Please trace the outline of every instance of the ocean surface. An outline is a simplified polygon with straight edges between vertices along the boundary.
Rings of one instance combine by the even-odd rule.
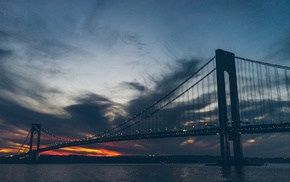
[[[205,166],[201,164],[40,164],[36,165],[14,164],[0,164],[0,181],[3,182],[23,181],[32,182],[48,182],[52,181],[63,182],[91,182],[95,181],[116,182],[173,182],[188,182],[192,181],[197,182],[220,182],[227,181],[232,182],[236,181],[253,182],[281,182],[290,181],[290,164],[269,164],[265,166],[230,167],[224,168],[217,166]]]

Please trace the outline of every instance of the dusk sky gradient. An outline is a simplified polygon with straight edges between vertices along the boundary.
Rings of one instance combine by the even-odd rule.
[[[223,49],[234,53],[238,56],[271,63],[290,66],[290,1],[286,0],[255,0],[235,1],[225,0],[221,1],[209,0],[141,0],[85,0],[0,0],[0,157],[16,153],[30,129],[32,123],[41,123],[43,127],[57,135],[69,139],[91,136],[110,128],[123,121],[153,103],[162,93],[171,89],[191,74],[206,61],[213,57],[216,49]],[[56,154],[111,155],[152,155],[200,154],[219,155],[219,136],[208,136],[116,142],[90,145],[61,149],[45,153]],[[290,157],[289,134],[278,134],[243,135],[245,156],[279,157]]]

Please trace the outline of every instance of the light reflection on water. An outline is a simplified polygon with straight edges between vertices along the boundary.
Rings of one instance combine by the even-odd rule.
[[[94,164],[45,164],[33,165],[11,164],[0,164],[0,181],[6,182],[15,181],[27,181],[31,182],[46,181],[72,182],[77,181],[87,182],[94,181],[101,181],[140,182],[157,182],[164,181],[168,182],[172,181],[181,182],[179,181],[192,182],[206,181],[213,182],[255,182],[286,181],[290,179],[290,164],[271,164],[267,166],[230,167],[224,168],[217,166],[204,166],[200,164],[131,164],[112,164],[108,165]]]

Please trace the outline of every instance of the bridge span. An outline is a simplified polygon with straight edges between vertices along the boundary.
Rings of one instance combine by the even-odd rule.
[[[221,165],[229,165],[231,159],[230,140],[232,143],[235,163],[239,164],[244,162],[242,134],[262,133],[285,132],[290,132],[290,67],[268,63],[237,57],[233,53],[218,49],[215,56],[204,64],[176,87],[165,94],[158,100],[137,114],[127,120],[112,128],[90,137],[71,140],[67,140],[53,134],[44,128],[39,124],[33,124],[30,132],[20,148],[18,154],[14,157],[30,157],[36,161],[40,152],[66,147],[89,144],[119,141],[177,137],[200,136],[217,135],[220,139]],[[58,141],[41,148],[40,147],[40,134],[54,138]],[[24,147],[27,142],[29,137],[29,151]],[[37,135],[36,142],[36,147],[34,147],[34,136]]]

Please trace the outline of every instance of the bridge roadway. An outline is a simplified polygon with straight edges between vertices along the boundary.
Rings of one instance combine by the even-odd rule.
[[[163,138],[176,137],[199,136],[218,135],[220,130],[219,128],[211,128],[207,127],[209,128],[191,130],[173,131],[164,132],[150,133],[143,134],[121,135],[116,136],[110,135],[106,136],[100,136],[97,138],[87,138],[71,141],[63,142],[63,143],[50,146],[43,148],[41,148],[37,151],[34,150],[33,152],[38,152],[38,153],[42,152],[61,148],[74,146],[91,144],[98,143],[112,142],[121,141],[131,140],[150,139]],[[276,123],[272,124],[249,125],[242,126],[238,129],[234,129],[233,127],[229,127],[229,133],[239,132],[242,134],[266,133],[283,132],[290,132],[290,123]],[[21,157],[28,156],[29,152],[21,154],[15,156]]]

